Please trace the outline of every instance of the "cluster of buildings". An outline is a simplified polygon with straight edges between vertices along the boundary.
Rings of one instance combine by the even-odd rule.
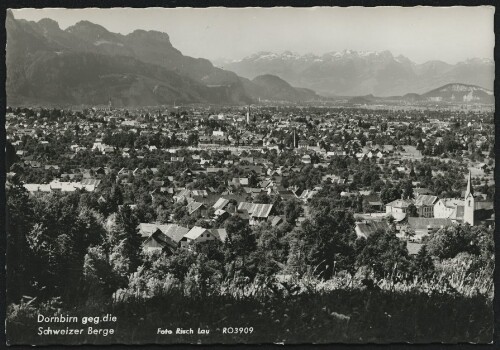
[[[173,251],[179,248],[186,248],[195,243],[201,243],[213,241],[225,242],[227,234],[225,229],[208,229],[197,226],[190,228],[185,227],[174,224],[161,224],[141,223],[138,227],[139,234],[140,234],[143,241],[143,249],[145,252],[166,251]]]
[[[325,184],[334,183],[345,187],[340,196],[359,196],[366,199],[375,213],[356,213],[356,231],[359,237],[366,237],[387,225],[387,216],[392,217],[401,237],[413,234],[412,240],[419,241],[431,232],[449,224],[479,224],[491,222],[492,204],[473,192],[470,174],[468,187],[461,199],[440,197],[425,189],[415,189],[415,198],[382,203],[378,192],[369,186],[353,189],[354,174],[334,168],[332,160],[337,158],[372,162],[379,171],[383,182],[396,182],[391,176],[397,171],[404,178],[423,158],[422,145],[435,146],[445,142],[443,134],[452,134],[455,142],[461,147],[462,160],[467,167],[479,167],[482,174],[481,181],[491,184],[493,165],[484,161],[478,164],[469,158],[473,150],[480,149],[481,156],[488,160],[488,152],[484,150],[492,142],[493,124],[485,112],[468,115],[465,123],[460,111],[443,114],[427,111],[395,111],[361,110],[349,108],[327,109],[264,106],[215,108],[205,107],[139,109],[133,112],[106,107],[77,112],[64,110],[59,118],[47,117],[47,113],[34,110],[9,110],[6,119],[7,140],[14,147],[17,160],[7,177],[20,175],[27,190],[32,194],[56,191],[69,192],[80,190],[91,192],[108,191],[101,184],[112,176],[116,184],[125,188],[132,185],[134,179],[144,179],[150,196],[168,195],[173,202],[185,202],[188,216],[210,220],[214,227],[220,227],[229,215],[239,215],[253,226],[266,221],[275,227],[285,220],[273,205],[259,202],[257,196],[264,194],[284,200],[293,199],[301,203],[303,213],[297,224],[308,218],[309,203]],[[146,250],[182,247],[194,242],[223,241],[227,235],[222,228],[204,229],[198,226],[183,227],[173,222],[168,224],[142,223],[139,228]],[[287,182],[312,169],[319,171],[318,182],[299,185]],[[205,176],[216,176],[221,181],[218,189],[208,186],[193,188],[192,184]],[[125,139],[133,134],[132,143],[113,144],[110,135]],[[85,167],[77,162],[86,154]],[[438,175],[440,171],[433,168],[432,175]]]
[[[451,198],[439,198],[433,195],[425,194],[419,194],[415,199],[399,199],[386,204],[386,212],[369,215],[357,215],[356,229],[357,236],[367,238],[378,230],[386,230],[389,226],[391,221],[386,218],[392,218],[398,236],[403,239],[408,239],[412,247],[419,247],[424,240],[432,233],[442,228],[453,225],[467,224],[473,226],[483,224],[491,227],[494,223],[494,207],[492,201],[488,201],[474,194],[471,174],[469,173],[467,185],[463,199]],[[414,208],[412,213],[410,207]]]

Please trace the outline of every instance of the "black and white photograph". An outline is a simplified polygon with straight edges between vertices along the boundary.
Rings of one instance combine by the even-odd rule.
[[[6,107],[5,116],[6,340],[8,345],[205,344],[327,344],[456,343],[491,344],[494,338],[495,186],[494,6],[412,7],[348,7],[282,7],[10,8],[6,10]]]

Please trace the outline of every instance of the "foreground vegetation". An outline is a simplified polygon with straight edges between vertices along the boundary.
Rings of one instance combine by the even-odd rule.
[[[150,297],[140,293],[118,293],[113,302],[91,302],[63,312],[73,315],[100,315],[108,312],[118,317],[115,336],[109,337],[83,335],[79,337],[47,336],[42,338],[36,335],[36,315],[40,312],[46,315],[63,311],[57,309],[57,302],[42,305],[40,309],[24,304],[10,309],[7,327],[10,343],[58,343],[75,344],[84,342],[93,343],[221,343],[262,343],[266,342],[307,343],[347,342],[352,343],[367,343],[406,342],[417,343],[440,342],[452,343],[461,342],[485,343],[491,341],[493,329],[493,312],[491,299],[479,294],[468,296],[436,290],[426,294],[419,288],[420,284],[386,284],[380,289],[362,285],[364,281],[350,281],[346,278],[339,278],[324,282],[304,279],[285,282],[260,281],[242,287],[238,281],[229,281],[222,287],[222,293],[206,295],[191,293],[189,283],[176,284],[167,278],[155,295]],[[209,335],[175,335],[176,327],[210,329]],[[222,334],[223,327],[253,327],[252,334]],[[157,335],[158,327],[175,330],[173,335]]]
[[[38,197],[29,195],[20,184],[12,183],[7,194],[8,220],[7,274],[8,292],[7,333],[10,344],[87,343],[264,342],[447,342],[491,342],[493,322],[492,313],[494,256],[493,229],[480,226],[471,227],[467,225],[445,227],[430,236],[425,247],[415,256],[409,255],[405,242],[397,238],[391,225],[365,239],[355,239],[352,210],[353,203],[335,199],[338,188],[329,185],[311,203],[311,217],[296,226],[297,210],[290,202],[285,205],[286,221],[275,228],[265,224],[252,227],[238,216],[231,216],[224,224],[228,237],[224,243],[211,242],[169,252],[143,253],[137,232],[138,214],[125,204],[112,213],[88,193],[52,194]],[[95,316],[110,313],[118,317],[114,335],[109,337],[83,335],[63,338],[37,335],[37,315],[50,316],[60,314]],[[208,335],[157,335],[157,328],[205,327],[211,330]],[[222,327],[254,327],[252,334],[221,334]]]

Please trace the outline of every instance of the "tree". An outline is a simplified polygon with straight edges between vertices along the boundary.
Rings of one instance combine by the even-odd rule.
[[[117,213],[112,216],[110,220],[108,232],[108,246],[110,249],[110,258],[114,267],[122,276],[135,271],[141,262],[140,251],[141,253],[141,237],[138,232],[138,222],[137,218],[128,205],[123,205]]]
[[[166,266],[168,271],[174,276],[180,280],[183,281],[190,268],[196,260],[196,252],[186,249],[177,249],[175,253],[168,257],[166,261]]]
[[[91,290],[98,288],[94,292],[100,291],[104,297],[110,297],[115,290],[120,287],[120,276],[115,273],[109,260],[109,257],[103,246],[98,246],[94,247],[89,247],[87,253],[84,258],[83,273],[86,281],[90,284]]]
[[[208,295],[211,291],[216,290],[220,283],[222,277],[217,265],[214,261],[209,261],[205,254],[198,254],[195,261],[190,267],[184,279],[184,291],[186,295],[204,297]]]
[[[406,180],[401,183],[402,193],[403,197],[409,199],[413,198],[414,197],[413,190],[413,186],[411,180]]]
[[[382,230],[378,230],[367,238],[365,246],[357,258],[357,266],[366,266],[371,267],[377,278],[390,277],[395,278],[395,272],[407,272],[409,265],[409,258],[406,246],[406,242],[402,241],[390,230],[386,232]]]
[[[225,226],[227,234],[227,240],[225,245],[226,249],[226,261],[232,262],[233,268],[242,270],[244,273],[246,270],[246,260],[251,252],[255,251],[257,245],[255,236],[249,226],[247,221],[236,215],[234,215],[225,222]],[[240,267],[237,266],[237,260],[240,261]]]
[[[297,219],[299,218],[302,213],[302,207],[300,202],[294,199],[290,199],[285,202],[284,207],[284,211],[285,217],[287,222],[293,225],[294,225]]]
[[[489,257],[491,255],[493,244],[493,231],[480,226],[474,227],[467,225],[458,225],[445,227],[432,234],[428,241],[427,246],[428,252],[433,256],[443,259],[454,258],[458,253],[465,252],[479,256],[483,255]]]
[[[413,274],[425,279],[429,279],[433,275],[435,270],[434,263],[432,257],[428,252],[426,247],[424,244],[413,260],[411,265],[411,269]]]
[[[412,203],[407,207],[407,215],[410,217],[417,217],[419,216],[418,213],[416,206]]]
[[[345,211],[327,207],[320,207],[313,214],[312,219],[303,222],[301,228],[298,232],[300,234],[299,239],[304,240],[306,249],[305,252],[305,262],[315,270],[317,275],[325,278],[329,278],[334,274],[336,270],[346,270],[353,271],[355,258],[354,253],[354,243],[356,236],[353,230],[354,224],[354,220],[351,213]]]
[[[286,264],[288,271],[296,274],[301,275],[306,272],[307,265],[305,252],[306,250],[306,242],[300,238],[304,235],[299,228],[291,232],[286,236],[286,240],[289,246]]]
[[[9,141],[7,141],[5,147],[5,161],[6,171],[8,172],[13,164],[19,161],[19,157],[16,155],[16,151],[15,149]]]
[[[268,204],[271,202],[271,198],[264,192],[261,192],[256,196],[255,201],[257,203],[264,204]]]
[[[30,270],[31,263],[27,238],[28,233],[32,229],[34,220],[33,204],[26,189],[19,183],[15,181],[7,188],[6,195],[6,229],[7,235],[6,264],[7,262],[6,277],[7,283],[9,287],[9,293],[7,293],[8,301],[12,302],[16,301],[21,295],[30,293],[30,284],[32,273]]]
[[[188,212],[186,206],[187,206],[187,202],[185,199],[184,201],[176,203],[174,206],[173,215],[174,220],[179,221],[183,219],[184,217],[188,215]]]

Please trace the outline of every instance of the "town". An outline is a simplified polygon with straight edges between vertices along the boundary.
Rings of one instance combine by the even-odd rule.
[[[430,232],[452,224],[493,225],[493,118],[491,113],[478,112],[402,111],[347,109],[266,107],[226,108],[213,111],[200,108],[180,108],[136,111],[114,110],[110,107],[77,112],[54,110],[9,109],[6,126],[9,142],[17,162],[10,166],[9,178],[17,176],[30,193],[87,191],[94,194],[103,206],[129,205],[136,210],[141,221],[139,232],[144,241],[143,250],[188,247],[191,243],[225,239],[224,220],[236,214],[254,226],[265,222],[273,227],[287,221],[297,226],[308,217],[310,200],[333,185],[338,189],[338,197],[331,200],[348,199],[355,218],[357,236],[366,238],[376,230],[385,227],[388,215],[393,218],[401,237],[408,238],[408,246],[412,253],[416,252]],[[291,217],[284,212],[290,206],[297,206]]]
[[[12,108],[8,109],[6,125],[10,166],[7,179],[17,178],[31,195],[38,196],[48,192],[68,192],[89,193],[96,203],[110,213],[127,204],[136,212],[140,222],[138,229],[144,251],[169,251],[212,240],[225,242],[227,235],[224,223],[230,216],[237,216],[253,227],[299,226],[310,217],[311,201],[326,197],[354,215],[356,236],[367,238],[376,231],[394,225],[399,238],[406,241],[410,254],[417,254],[431,232],[452,225],[493,225],[493,113],[478,111],[402,110],[282,106],[256,106],[217,108],[179,107],[129,110],[114,109],[109,105],[80,111]]]
[[[307,298],[309,314],[343,323],[350,319],[352,305],[341,300],[379,291],[377,299],[402,297],[391,312],[384,302],[370,304],[369,315],[397,314],[401,302],[428,308],[426,313],[447,315],[464,307],[487,321],[489,302],[493,292],[494,234],[494,121],[492,109],[439,105],[434,107],[338,105],[324,106],[266,103],[259,105],[234,106],[190,105],[124,109],[112,105],[73,109],[9,107],[7,111],[6,178],[9,241],[7,246],[10,312],[10,319],[31,324],[42,310],[44,314],[62,310],[81,310],[84,314],[110,312],[127,322],[128,329],[135,329],[137,320],[132,314],[137,307],[144,314],[185,315],[143,324],[140,339],[148,339],[150,332],[156,333],[159,325],[171,329],[181,326],[215,330],[202,336],[219,340],[222,334],[207,317],[216,308],[228,315],[239,315],[242,308],[264,312],[246,312],[245,322],[230,321],[239,327],[263,327],[271,340],[278,321],[283,323],[281,333],[287,333],[290,299]],[[338,304],[333,313],[313,300],[324,293],[341,293],[325,302]],[[436,301],[428,295],[460,296],[455,303],[447,301],[444,310],[433,306]],[[187,335],[173,334],[165,342],[184,341]],[[240,334],[261,339],[263,328],[251,334]],[[463,305],[464,298],[479,298],[479,302]],[[275,305],[279,305],[280,317],[273,316]],[[103,339],[104,334],[92,333],[92,337]],[[356,323],[372,324],[359,318]],[[96,309],[86,307],[95,301]]]
[[[96,8],[19,8],[17,3],[6,10],[5,153],[6,340],[9,345],[206,344],[457,343],[490,344],[494,341],[495,201],[495,113],[494,6],[411,7],[383,6],[327,7],[212,7]],[[92,327],[74,328],[76,319]]]

